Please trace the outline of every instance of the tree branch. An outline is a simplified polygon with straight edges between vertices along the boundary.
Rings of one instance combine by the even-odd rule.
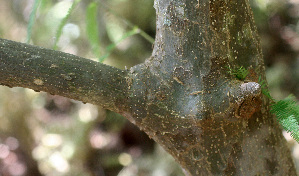
[[[157,13],[157,32],[152,56],[145,63],[132,67],[130,72],[124,71],[75,56],[59,52],[0,39],[0,84],[11,86],[20,86],[40,90],[99,105],[122,114],[160,144],[181,164],[187,175],[249,175],[295,175],[295,169],[278,125],[269,114],[269,108],[267,99],[261,95],[261,88],[257,80],[265,75],[260,47],[248,0],[235,0],[231,1],[219,0],[215,1],[181,0],[172,1],[166,0],[155,0],[155,6]],[[250,71],[245,81],[238,80],[228,73],[227,66],[244,67]]]
[[[59,95],[89,103],[95,104],[114,111],[120,112],[127,96],[127,88],[126,79],[127,71],[122,70],[106,65],[66,53],[61,52],[30,45],[2,39],[0,39],[0,84],[11,87],[24,87],[32,89],[36,91],[44,91],[52,94]]]

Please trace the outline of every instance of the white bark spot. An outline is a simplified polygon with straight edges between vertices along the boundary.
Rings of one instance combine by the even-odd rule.
[[[45,83],[40,79],[34,79],[34,82],[33,80],[34,84],[39,85],[43,85]]]
[[[255,96],[259,95],[261,92],[261,88],[260,84],[259,84],[255,82],[247,82],[249,83],[245,83],[241,84],[240,89],[241,87],[241,94],[244,96],[250,95]]]

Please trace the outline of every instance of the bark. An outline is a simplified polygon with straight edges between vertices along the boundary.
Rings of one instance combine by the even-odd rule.
[[[269,103],[266,97],[261,94],[261,88],[257,81],[260,76],[263,80],[265,74],[260,46],[250,7],[247,0],[219,0],[215,1],[179,0],[156,0],[155,5],[157,16],[157,31],[155,44],[152,56],[145,63],[133,67],[128,71],[124,71],[70,55],[4,40],[0,40],[0,83],[9,86],[20,86],[40,90],[99,105],[122,114],[165,148],[181,165],[187,175],[296,175],[295,169],[287,147],[278,125],[269,112]],[[237,80],[234,76],[230,75],[226,67],[237,68],[241,66],[248,68],[250,72],[245,81]]]
[[[118,105],[126,99],[127,86],[126,84],[125,75],[127,75],[127,71],[122,70],[87,59],[61,52],[30,45],[15,42],[3,39],[0,39],[0,84],[10,87],[21,87],[30,88],[36,91],[44,91],[52,94],[59,95],[85,102],[96,104],[108,109],[119,112]]]

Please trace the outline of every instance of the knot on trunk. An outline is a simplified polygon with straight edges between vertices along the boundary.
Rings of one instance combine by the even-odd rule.
[[[261,85],[255,82],[248,82],[246,83],[241,83],[241,85],[234,87],[231,92],[234,100],[236,102],[235,107],[235,112],[234,112],[236,117],[241,118],[249,119],[256,112],[260,110],[262,102],[261,97]]]

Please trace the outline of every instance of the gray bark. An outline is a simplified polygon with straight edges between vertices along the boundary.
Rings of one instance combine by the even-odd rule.
[[[71,55],[0,39],[0,83],[11,87],[20,86],[64,96],[99,105],[122,114],[144,131],[174,157],[181,165],[187,175],[297,175],[288,149],[280,128],[269,112],[269,103],[267,98],[261,94],[261,88],[257,81],[259,77],[264,78],[265,73],[258,36],[252,17],[252,13],[247,0],[219,0],[215,1],[181,0],[156,0],[155,5],[157,16],[157,31],[155,44],[152,56],[142,64],[133,67],[129,70],[121,70]],[[241,66],[248,68],[250,72],[245,81],[237,80],[234,76],[230,75],[226,67],[237,68]]]
[[[44,91],[52,94],[59,95],[86,102],[96,104],[108,109],[118,112],[120,112],[118,104],[122,104],[127,98],[127,88],[125,76],[128,71],[122,70],[87,59],[61,52],[30,45],[15,42],[3,39],[0,39],[0,56],[1,84],[10,87],[21,87],[30,88],[37,91]]]

